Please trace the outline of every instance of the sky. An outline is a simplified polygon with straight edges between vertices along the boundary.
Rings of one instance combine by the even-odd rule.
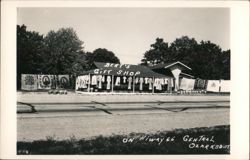
[[[191,38],[195,38],[197,42],[203,41],[210,41],[220,46],[224,50],[230,49],[230,10],[227,8],[18,8],[17,13],[17,24],[21,25],[23,24],[27,26],[27,30],[39,32],[45,36],[50,30],[56,31],[61,28],[72,27],[76,32],[80,40],[84,42],[83,46],[85,51],[92,51],[98,48],[105,48],[115,53],[115,54],[123,64],[139,64],[145,52],[150,49],[150,45],[154,43],[157,37],[163,38],[165,42],[172,43],[176,38],[180,38],[182,36],[187,36]]]

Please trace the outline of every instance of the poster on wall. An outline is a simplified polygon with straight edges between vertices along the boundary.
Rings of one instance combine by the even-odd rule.
[[[181,82],[180,89],[188,91],[189,89],[189,91],[194,89],[195,80],[194,79],[182,78]]]
[[[65,89],[69,87],[70,83],[69,79],[69,75],[58,75],[59,87],[60,88],[64,88]]]
[[[221,80],[220,83],[220,88],[221,86],[220,92],[228,92],[229,94],[230,90],[230,80]]]
[[[214,92],[219,92],[220,86],[220,81],[218,80],[208,80],[207,87],[207,91]]]
[[[196,79],[194,88],[197,89],[205,89],[206,87],[206,80],[202,79]]]
[[[53,81],[54,76],[52,75],[38,75],[38,89],[43,89],[47,90],[51,89]]]
[[[37,90],[38,88],[38,80],[37,75],[31,74],[22,74],[21,77],[21,89],[24,90],[29,90],[27,91],[32,90]]]

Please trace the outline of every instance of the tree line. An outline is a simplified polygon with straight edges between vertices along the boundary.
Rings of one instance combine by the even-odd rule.
[[[83,46],[84,42],[79,39],[75,31],[71,28],[62,28],[56,31],[50,30],[45,36],[38,33],[34,31],[28,31],[26,25],[17,25],[17,88],[19,89],[21,86],[21,74],[64,74],[76,75],[80,74],[84,71],[89,70],[94,68],[94,61],[116,63],[120,63],[120,61],[113,52],[108,50],[104,48],[99,48],[91,52],[85,52]]]
[[[84,42],[79,39],[73,28],[62,28],[56,31],[51,30],[45,35],[41,35],[40,33],[33,31],[28,31],[26,25],[17,25],[17,87],[20,88],[21,74],[62,74],[79,75],[84,71],[92,69],[95,67],[93,61],[101,62],[120,63],[119,59],[113,52],[103,48],[99,48],[91,52],[84,51]],[[143,58],[141,61],[141,65],[151,66],[157,64],[180,61],[192,68],[191,74],[197,77],[207,79],[230,79],[230,50],[224,51],[217,45],[209,41],[201,41],[199,44],[194,38],[184,37],[177,38],[173,43],[164,42],[164,39],[160,38],[156,38],[156,42],[150,46],[151,48],[143,54]]]
[[[194,38],[190,38],[187,36],[183,36],[180,38],[178,38],[170,44],[166,42],[161,38],[157,38],[155,43],[151,45],[150,49],[144,53],[143,59],[142,59],[140,64],[150,66],[158,64],[179,61],[187,65],[192,69],[191,74],[197,78],[208,79],[230,79],[230,50],[222,51],[219,45],[217,45],[209,41],[201,41],[199,44]]]

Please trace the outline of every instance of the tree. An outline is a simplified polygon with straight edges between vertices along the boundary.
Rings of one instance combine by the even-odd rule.
[[[169,59],[169,48],[168,43],[164,42],[165,41],[161,38],[157,38],[155,43],[151,45],[151,49],[145,53],[143,59],[140,61],[142,61],[142,65],[153,65],[164,62],[168,59]]]
[[[166,63],[171,62],[180,61],[192,68],[192,74],[196,77],[207,79],[230,79],[230,50],[226,51],[222,51],[222,49],[217,45],[208,41],[201,41],[200,44],[193,38],[190,38],[186,36],[181,37],[176,39],[168,48],[166,43],[161,39],[157,38],[155,43],[151,45],[152,48],[144,53],[144,57],[142,60],[142,64],[149,65],[147,62],[150,62],[151,64]]]
[[[230,56],[230,50],[225,50],[227,51],[223,51],[222,54],[222,71],[223,73],[221,77],[223,79],[230,79],[231,74],[230,73],[230,64],[231,66],[230,59],[231,59]]]
[[[208,41],[201,41],[192,57],[191,63],[188,65],[192,68],[194,76],[199,77],[205,79],[221,79],[225,73],[224,72],[222,69],[222,65],[223,58],[220,56],[222,56],[222,52],[221,48],[217,45]]]
[[[95,68],[94,63],[95,62],[105,62],[116,63],[120,63],[120,61],[115,55],[112,51],[108,51],[108,50],[103,48],[99,48],[95,50],[94,49],[93,53],[89,52],[86,53],[86,59],[88,67],[86,68],[91,69]]]
[[[75,60],[72,66],[72,72],[76,74],[77,75],[81,74],[82,72],[88,68],[88,65],[86,59],[86,53],[82,51],[81,51],[77,53],[76,56]]]
[[[180,61],[188,65],[189,65],[194,62],[192,62],[193,56],[195,53],[198,45],[197,41],[193,38],[189,38],[188,36],[182,36],[181,38],[177,38],[174,42],[171,43],[170,47],[171,59],[167,60],[168,62],[179,61]]]
[[[73,67],[74,68],[76,64],[76,59],[79,58],[79,54],[81,53],[83,48],[82,46],[83,42],[79,39],[75,31],[71,28],[62,28],[57,31],[49,31],[45,38],[44,37],[45,45],[45,55],[46,63],[44,66],[46,73],[55,74],[70,74],[74,71]]]
[[[21,85],[21,74],[34,74],[42,72],[43,60],[42,55],[43,57],[44,49],[44,44],[43,35],[41,35],[37,32],[35,32],[27,31],[27,27],[25,25],[19,26],[21,25],[17,25],[17,88],[19,89]]]
[[[170,46],[169,46],[167,42],[163,42],[165,41],[161,38],[157,38],[155,43],[153,44],[151,44],[151,48],[150,50],[145,52],[144,54],[144,58],[142,60],[142,64],[149,65],[147,64],[155,65],[161,63],[166,63],[176,61],[181,61],[184,63],[189,64],[191,58],[190,54],[191,56],[194,52],[198,44],[194,38],[190,39],[190,38],[186,36],[182,36],[184,37],[178,38],[173,42],[172,42]]]

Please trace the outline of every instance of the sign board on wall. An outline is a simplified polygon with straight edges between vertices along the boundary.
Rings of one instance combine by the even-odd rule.
[[[109,63],[95,62],[95,64],[97,68],[92,71],[94,72],[90,72],[90,74],[103,75],[108,75],[125,76],[130,76],[147,77],[166,77],[166,76],[155,72],[148,68],[148,67],[140,65],[122,64]]]

